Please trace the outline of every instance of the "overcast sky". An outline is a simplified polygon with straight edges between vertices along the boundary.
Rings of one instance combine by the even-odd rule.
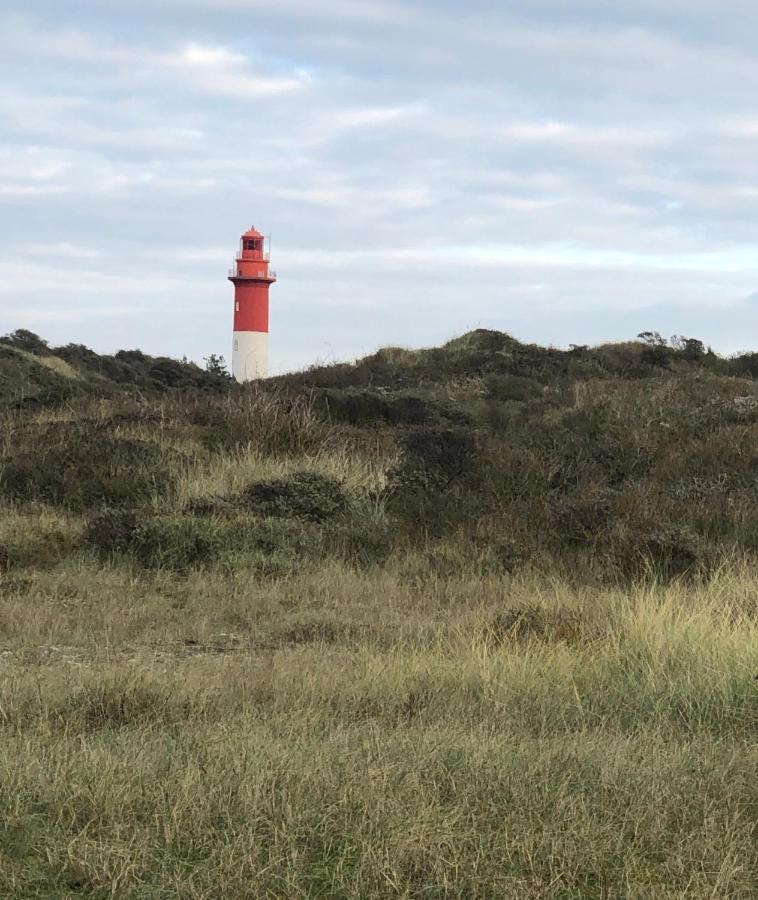
[[[415,0],[31,0],[0,11],[0,333],[26,326],[56,343],[83,342],[102,352],[125,347],[198,360],[212,352],[231,356],[232,287],[225,279],[240,233],[253,224],[273,237],[272,368],[280,371],[320,361],[354,358],[384,345],[429,346],[478,326],[505,330],[522,339],[560,345],[626,339],[648,329],[699,337],[723,352],[758,348],[758,4],[753,0]]]

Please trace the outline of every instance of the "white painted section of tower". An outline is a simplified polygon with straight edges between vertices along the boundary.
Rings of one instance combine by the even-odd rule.
[[[234,332],[233,337],[232,372],[235,379],[241,383],[260,378],[265,378],[268,374],[268,332]]]

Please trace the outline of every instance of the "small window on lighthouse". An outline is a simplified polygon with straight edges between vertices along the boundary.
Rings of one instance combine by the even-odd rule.
[[[239,349],[239,343],[237,339],[235,339],[234,342],[234,351],[238,351]]]
[[[240,308],[239,301],[235,301],[235,310],[238,311],[239,311]]]

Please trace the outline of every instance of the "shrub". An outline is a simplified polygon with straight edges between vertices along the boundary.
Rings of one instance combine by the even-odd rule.
[[[479,448],[475,435],[471,431],[460,429],[421,429],[403,434],[400,441],[403,454],[402,462],[390,474],[390,484],[398,490],[418,489],[439,491],[444,490],[468,477],[474,472]]]
[[[613,497],[609,492],[595,491],[584,495],[560,497],[554,511],[554,524],[556,540],[560,543],[575,544],[585,544],[597,541],[603,537],[610,522],[613,505]]]
[[[2,342],[30,353],[44,353],[48,352],[48,343],[36,334],[26,329],[18,329],[11,333],[0,338]]]
[[[131,543],[130,551],[142,565],[148,568],[160,568],[183,572],[193,568],[203,567],[213,562],[218,557],[221,547],[217,533],[211,528],[205,528],[195,520],[180,516],[165,516],[151,519],[137,529]]]
[[[248,571],[260,578],[271,579],[284,578],[301,571],[303,567],[325,558],[327,554],[324,524],[300,519],[274,518],[260,519],[240,518],[236,520],[230,519],[225,522],[222,541],[221,565],[233,572]]]
[[[236,498],[231,498],[215,495],[192,498],[188,503],[186,509],[191,514],[197,516],[232,516],[237,514],[240,509],[240,501]]]
[[[75,510],[85,510],[98,506],[136,505],[153,497],[168,495],[176,485],[178,455],[149,441],[114,435],[108,424],[55,422],[39,428],[29,428],[21,433],[19,444],[0,458],[0,497],[17,501],[38,501],[65,506]]]
[[[335,555],[358,568],[367,568],[385,563],[393,550],[393,539],[391,530],[386,520],[375,517],[366,518],[355,515],[332,526],[324,536],[325,548],[326,553]]]
[[[85,532],[85,544],[105,558],[120,556],[131,559],[146,568],[182,572],[217,565],[235,572],[250,571],[262,577],[283,577],[301,569],[303,565],[324,557],[328,546],[323,534],[323,526],[302,520],[255,519],[238,513],[224,517],[208,516],[199,517],[176,514],[145,516],[130,510],[116,509],[104,511],[91,519]]]
[[[525,403],[540,396],[543,389],[541,384],[535,379],[504,373],[506,374],[493,374],[485,377],[485,388],[490,399],[505,402],[514,402]]]
[[[643,561],[651,564],[655,573],[665,580],[682,576],[702,574],[707,565],[707,552],[702,538],[687,527],[679,525],[657,530],[641,542],[640,551]]]
[[[316,522],[322,522],[334,518],[347,510],[349,501],[341,483],[335,479],[315,472],[303,471],[279,479],[256,482],[250,485],[243,494],[248,505],[260,515],[290,518],[298,518]]]
[[[718,559],[718,551],[687,525],[662,525],[627,537],[623,542],[616,544],[613,561],[618,572],[633,578],[650,577],[664,582],[679,578],[695,578],[707,576],[713,569]]]
[[[75,366],[96,368],[100,358],[98,354],[83,344],[70,343],[61,347],[56,347],[52,352],[57,356]]]
[[[336,422],[344,422],[354,426],[362,426],[379,424],[402,425],[420,425],[439,417],[441,411],[425,399],[414,395],[395,395],[366,390],[362,391],[348,391],[331,390],[323,392],[320,399],[330,419]]]
[[[207,565],[218,557],[221,546],[216,530],[192,518],[180,516],[140,516],[132,510],[111,510],[104,511],[89,521],[84,538],[86,545],[107,557],[117,554],[127,554],[147,568],[163,568],[180,572]]]
[[[388,473],[388,509],[405,522],[411,532],[417,532],[418,536],[439,536],[456,523],[472,518],[480,511],[481,497],[477,494],[479,445],[474,432],[461,429],[423,429],[404,434],[400,441],[403,452],[401,462]]]
[[[86,545],[105,555],[128,552],[132,546],[139,529],[139,521],[135,512],[127,509],[106,509],[88,521],[84,535],[84,541]]]

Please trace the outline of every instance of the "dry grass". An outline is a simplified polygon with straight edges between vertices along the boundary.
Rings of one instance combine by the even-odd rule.
[[[281,897],[748,898],[754,896],[756,856],[758,689],[757,575],[749,570],[723,572],[701,589],[649,586],[629,591],[572,589],[557,580],[484,578],[472,571],[450,579],[406,579],[410,560],[398,555],[370,575],[333,563],[304,575],[265,583],[246,575],[135,573],[121,567],[98,568],[84,557],[52,570],[5,578],[0,584],[0,622],[4,644],[0,715],[1,814],[0,895],[17,897]],[[503,628],[520,618],[529,627]]]
[[[253,482],[278,478],[303,470],[312,471],[338,479],[351,491],[380,491],[385,485],[385,471],[394,462],[394,457],[365,457],[345,452],[326,452],[288,457],[274,457],[264,454],[256,447],[247,447],[232,453],[214,456],[208,459],[199,459],[196,464],[186,471],[180,484],[178,494],[181,501],[186,502],[196,497],[233,495],[241,492]]]
[[[64,378],[72,380],[79,380],[82,376],[76,369],[64,360],[57,356],[53,355],[48,355],[34,354],[19,348],[7,348],[12,352],[33,363],[41,366]]]

